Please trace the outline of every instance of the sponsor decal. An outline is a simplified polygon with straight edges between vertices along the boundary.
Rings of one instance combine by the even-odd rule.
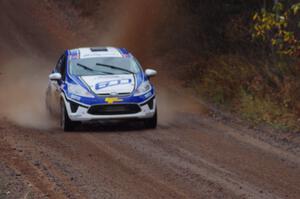
[[[85,84],[89,86],[92,91],[97,94],[109,94],[113,92],[120,93],[132,93],[135,87],[135,80],[133,75],[131,74],[129,75],[125,74],[123,75],[107,75],[87,76],[82,76],[81,78],[84,82]]]
[[[91,53],[85,52],[84,51],[82,52],[80,57],[83,59],[84,58],[90,58],[105,57],[121,57],[121,55],[117,52],[93,52]]]
[[[116,102],[122,102],[123,100],[119,98],[115,97],[107,97],[106,99],[105,97],[105,102],[107,102],[109,104],[114,104]]]
[[[70,56],[70,60],[79,59],[80,59],[80,51],[78,50],[71,50],[70,53],[69,58]]]
[[[70,97],[73,99],[80,101],[81,99],[82,98],[76,95],[72,94],[71,95]]]
[[[132,80],[133,79],[122,79],[118,80],[115,80],[109,81],[98,83],[95,85],[95,89],[98,90],[104,89],[105,88],[114,86],[121,85],[131,84]]]
[[[122,48],[119,49],[121,55],[125,58],[131,57],[132,55],[126,50],[128,49]]]
[[[153,93],[149,92],[143,96],[146,98],[147,98],[151,96],[152,94]]]

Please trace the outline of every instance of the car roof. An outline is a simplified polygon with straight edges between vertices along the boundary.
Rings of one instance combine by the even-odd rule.
[[[124,48],[106,47],[89,47],[87,48],[82,48],[72,49],[67,51],[68,53],[69,59],[84,59],[91,58],[108,57],[123,58],[133,56]]]

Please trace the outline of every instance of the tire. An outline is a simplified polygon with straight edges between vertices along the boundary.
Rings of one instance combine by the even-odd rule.
[[[146,119],[144,120],[144,124],[147,129],[156,129],[157,125],[157,111],[156,109],[154,116],[152,118]]]
[[[68,115],[65,105],[63,101],[61,101],[61,108],[60,121],[60,125],[63,131],[64,130],[65,132],[69,132],[74,130],[76,125],[76,122],[71,121]]]

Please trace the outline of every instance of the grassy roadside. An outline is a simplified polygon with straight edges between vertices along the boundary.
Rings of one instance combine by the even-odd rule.
[[[287,68],[286,66],[282,67],[279,63],[271,67],[264,63],[256,61],[256,63],[251,62],[247,59],[240,56],[232,55],[222,55],[218,56],[212,56],[206,60],[201,59],[190,66],[189,67],[189,74],[190,80],[189,84],[200,96],[224,110],[238,114],[243,118],[255,124],[267,124],[277,129],[299,132],[300,128],[299,120],[300,116],[300,107],[299,94],[300,82],[297,77],[299,73],[297,67],[293,67],[293,69],[284,71],[280,68]]]

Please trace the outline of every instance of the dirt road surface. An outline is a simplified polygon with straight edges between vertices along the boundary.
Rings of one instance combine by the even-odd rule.
[[[58,55],[60,50],[71,45],[76,45],[80,42],[73,39],[79,35],[72,35],[72,26],[59,26],[69,20],[61,15],[50,1],[8,1],[2,0],[0,4],[2,12],[0,13],[1,31],[1,49],[0,102],[2,109],[0,123],[0,198],[10,199],[51,198],[55,199],[72,198],[84,199],[115,198],[127,199],[142,198],[258,198],[300,198],[300,165],[299,138],[278,137],[261,131],[255,131],[235,122],[214,119],[198,100],[187,90],[182,90],[179,81],[166,78],[168,70],[161,69],[155,83],[158,88],[159,112],[159,124],[157,130],[143,130],[139,124],[128,124],[85,126],[74,132],[66,133],[54,126],[39,125],[53,122],[38,111],[31,113],[27,109],[33,110],[40,109],[39,101],[34,100],[37,94],[41,96],[44,90],[37,86],[32,93],[30,86],[47,82],[47,72],[52,67],[50,64],[42,69],[33,65],[53,63],[52,55]],[[36,60],[41,54],[40,50],[49,48],[51,59]],[[12,90],[11,80],[25,64],[26,66]],[[31,52],[20,60],[19,52],[25,53],[25,49]],[[38,22],[33,23],[40,12],[42,16]],[[30,88],[22,87],[24,83]],[[155,60],[157,64],[162,60]],[[295,141],[292,145],[290,139]]]
[[[232,128],[215,122],[198,114],[180,113],[175,121],[168,125],[159,125],[158,130],[143,130],[125,125],[117,128],[112,126],[98,127],[94,130],[69,133],[63,133],[62,131],[25,129],[4,121],[1,122],[1,150],[0,154],[1,166],[6,166],[12,170],[10,176],[21,179],[25,184],[21,187],[23,194],[40,195],[51,198],[299,198],[300,192],[299,186],[300,180],[299,157],[285,152],[270,145],[249,137]]]

